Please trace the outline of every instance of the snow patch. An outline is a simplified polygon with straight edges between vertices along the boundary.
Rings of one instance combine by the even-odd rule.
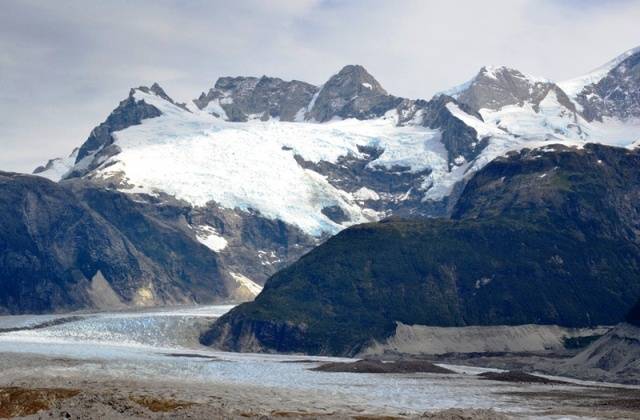
[[[52,160],[47,163],[47,167],[44,171],[34,174],[48,179],[54,182],[58,182],[68,173],[73,169],[77,156],[79,149],[76,148],[68,157],[64,158],[57,158]]]
[[[380,200],[380,196],[374,191],[368,188],[364,187],[363,187],[354,192],[353,194],[354,198],[359,201],[375,200],[373,201]]]
[[[226,239],[219,234],[213,227],[209,226],[201,226],[197,228],[199,231],[196,235],[197,240],[201,243],[206,246],[213,251],[217,253],[223,250],[227,247],[228,243]]]
[[[504,135],[505,132],[491,124],[488,124],[481,120],[461,110],[458,105],[452,102],[446,104],[447,110],[456,118],[463,122],[466,125],[472,128],[476,131],[478,139],[481,139],[488,136],[497,135]]]
[[[214,116],[220,118],[224,120],[228,120],[229,119],[225,111],[220,104],[220,100],[216,98],[209,102],[207,105],[202,111]]]

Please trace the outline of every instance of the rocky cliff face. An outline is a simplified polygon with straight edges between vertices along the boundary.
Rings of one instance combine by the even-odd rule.
[[[39,177],[0,172],[0,210],[4,216],[0,227],[0,313],[37,313],[92,308],[104,309],[132,306],[215,302],[235,299],[236,281],[220,269],[220,259],[197,240],[188,227],[184,213],[173,207],[153,205],[135,201],[125,194],[103,189],[82,181],[69,181],[60,185]]]
[[[74,165],[69,174],[62,174],[71,177],[75,177],[84,175],[96,167],[98,163],[103,161],[119,152],[118,146],[113,146],[113,139],[112,134],[117,131],[139,124],[145,119],[161,116],[161,112],[153,106],[142,101],[136,101],[133,96],[135,91],[133,88],[129,94],[128,98],[122,101],[112,112],[105,121],[93,129],[89,136],[79,149],[75,159]],[[144,87],[142,89],[156,93],[160,96],[168,97],[158,85],[153,85],[152,89]]]
[[[223,77],[216,82],[215,87],[206,94],[202,94],[193,102],[201,109],[207,109],[221,117],[220,108],[229,121],[240,122],[245,122],[250,119],[259,119],[264,121],[274,118],[284,121],[293,121],[297,118],[303,118],[304,114],[299,114],[300,110],[310,103],[318,88],[308,83],[297,81],[284,81],[280,79],[264,76],[260,78],[250,77]]]
[[[455,96],[459,101],[478,111],[482,109],[498,110],[506,106],[513,105],[522,106],[529,103],[537,110],[541,101],[552,91],[558,95],[559,102],[568,109],[575,112],[575,107],[566,94],[554,83],[541,78],[526,75],[515,69],[504,67],[483,67],[475,78],[460,92]]]
[[[394,332],[397,323],[439,326],[550,324],[573,327],[614,324],[621,321],[640,293],[640,242],[638,238],[640,179],[640,152],[593,145],[577,150],[558,146],[513,154],[490,163],[470,180],[455,207],[452,220],[390,221],[347,229],[269,279],[263,292],[254,302],[239,306],[220,319],[202,339],[205,344],[238,351],[254,350],[324,354],[354,354],[373,339],[384,339]]]
[[[606,117],[626,120],[640,117],[640,51],[635,51],[610,70],[604,77],[595,83],[586,85],[576,96],[576,100],[582,108],[585,119],[602,121]]]
[[[345,67],[338,73],[329,79],[321,88],[317,96],[311,104],[307,118],[320,122],[328,121],[334,118],[346,118],[369,119],[379,117],[396,107],[402,99],[388,94],[382,87],[361,65],[350,65]]]

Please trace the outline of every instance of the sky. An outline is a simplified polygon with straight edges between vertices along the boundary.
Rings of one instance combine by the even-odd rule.
[[[640,45],[640,0],[474,0],[462,1],[400,0],[209,0],[54,0],[0,0],[0,170],[28,172],[51,158],[70,154],[127,94],[130,88],[157,82],[177,101],[189,101],[210,88],[220,76],[272,76],[321,84],[347,64],[362,64],[392,95],[429,99],[435,93],[471,79],[483,65],[507,65],[526,73],[561,81],[587,72],[629,49]]]

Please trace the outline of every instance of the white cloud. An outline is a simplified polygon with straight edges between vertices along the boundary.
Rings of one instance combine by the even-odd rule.
[[[270,75],[320,84],[347,63],[363,64],[390,92],[402,96],[427,98],[438,91],[467,80],[484,64],[503,64],[556,80],[575,76],[594,68],[621,52],[640,43],[640,2],[632,1],[605,2],[568,0],[499,0],[442,2],[362,0],[214,1],[210,2],[165,0],[90,2],[83,0],[52,2],[34,0],[4,1],[0,21],[0,144],[6,152],[0,155],[0,169],[28,171],[52,157],[65,154],[84,140],[91,128],[104,119],[133,86],[159,81],[176,100],[187,101],[210,87],[222,75]]]

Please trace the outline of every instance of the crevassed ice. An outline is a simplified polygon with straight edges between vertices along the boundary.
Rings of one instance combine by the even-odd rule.
[[[139,125],[114,133],[115,142],[122,151],[98,168],[97,175],[107,177],[123,171],[131,188],[126,191],[152,193],[162,191],[197,206],[213,201],[226,208],[253,209],[266,217],[286,221],[313,235],[336,232],[344,227],[328,219],[321,211],[326,206],[339,206],[349,215],[351,224],[370,221],[369,213],[359,206],[353,196],[332,186],[324,176],[300,166],[293,156],[297,155],[310,162],[337,162],[339,157],[347,155],[362,156],[357,146],[370,146],[384,149],[382,155],[370,164],[374,168],[391,168],[398,165],[409,167],[413,173],[429,168],[446,166],[447,156],[440,142],[439,131],[421,127],[397,127],[393,118],[363,121],[355,120],[334,121],[325,124],[252,121],[245,123],[230,123],[204,112],[187,112],[152,94],[136,91],[135,98],[159,107],[163,116],[145,120]]]

